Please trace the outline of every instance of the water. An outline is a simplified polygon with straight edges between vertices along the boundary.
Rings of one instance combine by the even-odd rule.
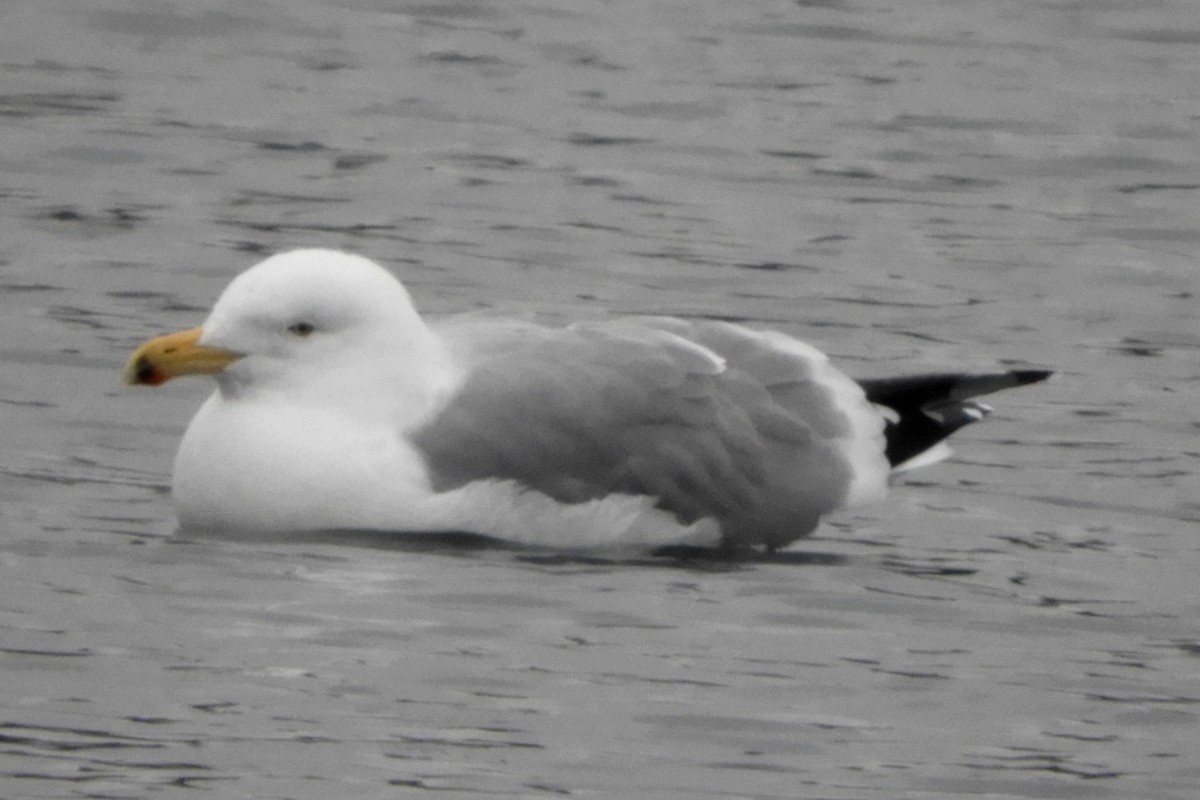
[[[0,6],[0,526],[0,797],[145,797],[188,787],[227,797],[437,797],[1190,798],[1200,774],[1197,502],[1197,208],[1200,15],[1191,4],[905,3],[617,3],[571,9],[549,3],[10,3]],[[126,353],[146,335],[195,325],[231,276],[269,251],[311,244],[355,249],[393,266],[429,312],[491,308],[551,317],[644,311],[752,320],[806,337],[856,375],[1007,364],[1057,368],[1056,381],[996,398],[997,415],[958,437],[956,460],[906,478],[885,504],[838,515],[783,559],[743,565],[576,561],[511,552],[370,544],[190,542],[172,536],[168,469],[181,429],[209,388],[201,380],[132,392],[117,380]]]

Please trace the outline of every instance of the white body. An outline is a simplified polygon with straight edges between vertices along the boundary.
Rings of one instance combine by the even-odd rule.
[[[830,366],[822,353],[787,336],[722,323],[656,319],[629,319],[552,329],[521,322],[468,317],[427,325],[416,313],[405,289],[386,271],[365,259],[331,251],[307,250],[275,256],[236,278],[214,307],[199,343],[242,356],[217,376],[218,387],[190,423],[175,460],[174,495],[181,528],[262,531],[349,529],[468,532],[557,547],[738,543],[782,546],[812,531],[822,514],[838,507],[880,498],[890,469],[884,456],[883,421],[856,383]]]

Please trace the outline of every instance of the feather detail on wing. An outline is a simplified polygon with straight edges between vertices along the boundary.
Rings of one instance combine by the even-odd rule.
[[[476,481],[509,480],[565,503],[584,503],[614,494],[647,495],[685,524],[709,517],[719,521],[727,541],[782,545],[810,532],[825,511],[881,493],[886,482],[881,423],[856,384],[830,367],[822,353],[781,334],[761,333],[722,323],[653,318],[577,324],[565,329],[483,319],[455,321],[436,329],[458,361],[469,366],[463,385],[431,422],[412,436],[425,458],[436,490],[448,492]]]

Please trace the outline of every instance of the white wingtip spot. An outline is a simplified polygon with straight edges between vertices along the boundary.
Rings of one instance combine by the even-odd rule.
[[[923,468],[948,459],[953,453],[951,447],[943,441],[903,462],[893,467],[891,471],[892,475],[896,475],[910,471]]]

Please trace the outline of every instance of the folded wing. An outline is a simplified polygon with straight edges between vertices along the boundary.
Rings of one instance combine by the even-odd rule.
[[[763,333],[719,322],[651,318],[575,325],[565,329],[483,319],[446,322],[437,331],[469,370],[465,383],[439,414],[413,436],[427,461],[436,488],[441,491],[488,479],[511,480],[565,503],[578,503],[618,493],[647,495],[686,523],[705,517],[717,518],[727,541],[781,546],[812,531],[822,514],[848,502],[880,494],[886,482],[882,422],[855,383],[829,366],[823,354],[783,334]]]

